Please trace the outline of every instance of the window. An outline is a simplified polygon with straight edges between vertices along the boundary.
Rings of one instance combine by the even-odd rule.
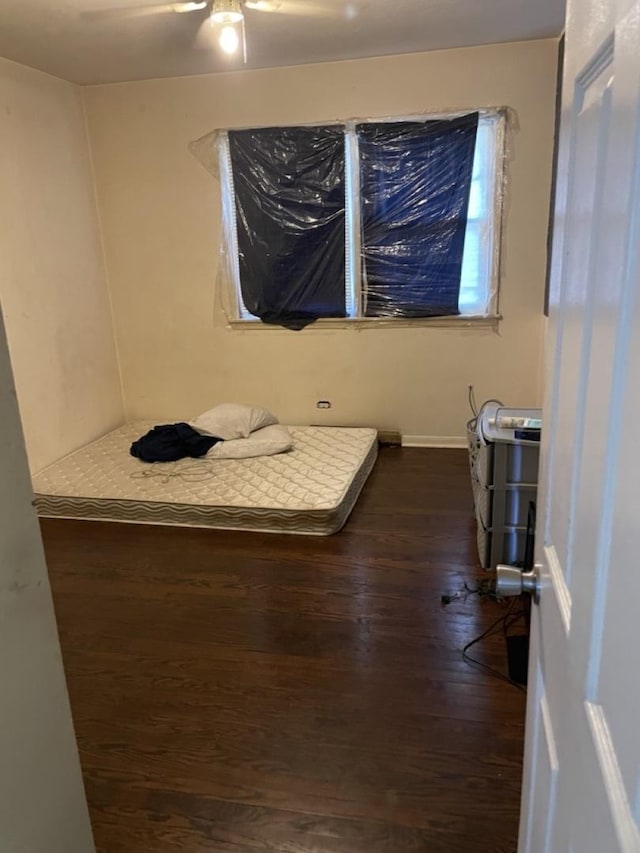
[[[492,113],[481,117],[478,124],[463,257],[459,301],[460,314],[477,315],[497,314],[497,259],[499,244],[502,191],[504,139],[504,119],[500,114]]]
[[[500,113],[487,111],[480,114],[333,125],[230,131],[219,136],[225,244],[236,304],[233,319],[256,320],[299,328],[318,318],[381,319],[451,315],[491,316],[497,313],[497,266],[504,130],[504,118]]]

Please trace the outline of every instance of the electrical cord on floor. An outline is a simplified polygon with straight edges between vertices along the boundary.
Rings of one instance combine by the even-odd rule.
[[[498,600],[495,589],[495,580],[492,578],[477,579],[475,586],[471,586],[465,581],[462,589],[452,592],[446,592],[441,595],[441,604],[444,606],[448,605],[454,601],[459,600],[466,602],[470,596],[476,595],[480,598],[488,598],[494,600]]]
[[[498,633],[501,629],[506,637],[508,629],[520,619],[526,615],[523,609],[513,612],[517,599],[513,599],[509,606],[508,611],[497,619],[484,631],[478,636],[465,645],[462,651],[463,660],[470,664],[478,667],[489,674],[512,685],[521,691],[526,692],[526,686],[515,681],[496,668],[479,660],[468,654],[468,650],[483,640]]]

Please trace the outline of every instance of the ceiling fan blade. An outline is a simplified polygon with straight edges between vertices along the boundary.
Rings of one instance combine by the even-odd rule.
[[[82,17],[88,20],[100,20],[115,19],[119,20],[141,18],[155,15],[171,13],[182,13],[201,10],[208,6],[208,0],[189,0],[185,2],[169,3],[104,9],[85,11],[81,13]]]
[[[172,6],[172,11],[179,13],[183,13],[195,11],[199,11],[206,8],[209,4],[208,0],[186,0],[186,2],[180,2],[171,4]]]
[[[317,17],[327,15],[335,15],[336,11],[318,3],[308,2],[305,0],[244,0],[243,5],[247,10],[280,14],[285,15]]]

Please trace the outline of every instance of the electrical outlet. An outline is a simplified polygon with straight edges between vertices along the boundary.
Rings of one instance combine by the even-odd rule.
[[[326,400],[321,400],[316,403],[316,407],[319,409],[330,409],[331,407],[331,402]]]

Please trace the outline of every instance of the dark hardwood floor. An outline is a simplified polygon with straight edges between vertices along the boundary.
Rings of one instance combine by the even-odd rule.
[[[232,853],[400,853],[407,851],[500,853],[516,849],[523,736],[524,695],[512,686],[471,667],[461,659],[461,647],[504,611],[502,605],[474,597],[441,607],[440,595],[478,577],[467,461],[464,451],[384,449],[346,528],[334,537],[307,537],[66,521],[43,521],[43,529],[78,740],[97,847],[100,853]],[[502,637],[479,646],[478,655],[504,669],[506,661]]]

